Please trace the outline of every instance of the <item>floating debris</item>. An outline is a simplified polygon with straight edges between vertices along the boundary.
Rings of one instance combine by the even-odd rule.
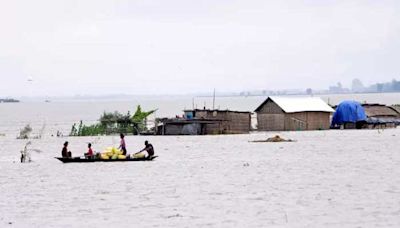
[[[37,153],[41,153],[42,151],[39,149],[29,149],[28,146],[30,146],[32,144],[31,141],[28,141],[25,145],[23,150],[19,151],[21,152],[21,156],[20,159],[21,163],[30,162],[32,161],[30,151],[33,151]]]
[[[279,136],[280,135],[276,135],[273,137],[268,138],[265,140],[259,140],[249,141],[252,142],[256,142],[254,143],[263,142],[296,142],[295,140],[289,139],[285,139]]]
[[[19,151],[21,152],[21,163],[30,162],[31,162],[31,158],[28,148],[29,145],[31,145],[31,143],[32,142],[28,141],[25,146],[23,150]]]
[[[32,128],[28,123],[22,130],[21,129],[18,137],[17,135],[17,139],[28,139],[30,135],[31,131],[32,133]]]
[[[184,217],[178,213],[178,214],[167,216],[167,218],[171,218]]]

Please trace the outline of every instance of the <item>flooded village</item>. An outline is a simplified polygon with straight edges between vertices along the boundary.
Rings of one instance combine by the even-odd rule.
[[[254,131],[291,131],[314,130],[345,129],[364,129],[387,128],[394,128],[400,125],[400,109],[398,105],[387,106],[387,105],[375,103],[362,103],[355,101],[343,101],[337,105],[330,105],[326,103],[319,97],[277,96],[270,96],[254,110],[245,111],[212,109],[206,109],[208,108],[187,110],[173,118],[159,118],[155,121],[156,127],[152,128],[155,135],[202,135],[225,134],[245,134]]]

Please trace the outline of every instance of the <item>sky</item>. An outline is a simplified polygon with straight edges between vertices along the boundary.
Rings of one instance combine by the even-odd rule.
[[[306,0],[302,1],[234,0],[129,0],[56,0],[15,0],[0,2],[0,96],[51,96],[123,94],[180,94],[213,91],[229,92],[260,89],[273,90],[310,88],[323,89],[338,82],[348,87],[354,78],[359,78],[365,85],[400,78],[400,1],[354,1]]]

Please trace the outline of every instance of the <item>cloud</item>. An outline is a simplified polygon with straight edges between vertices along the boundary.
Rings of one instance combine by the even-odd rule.
[[[395,1],[285,1],[173,1],[10,1],[0,6],[0,26],[2,35],[0,39],[0,77],[10,77],[0,87],[1,95],[27,95],[27,91],[21,87],[27,77],[32,76],[46,91],[38,89],[32,93],[39,95],[79,94],[117,93],[123,91],[146,94],[200,91],[209,91],[216,87],[220,91],[227,91],[248,89],[325,88],[339,81],[349,84],[353,78],[360,78],[366,84],[398,77],[399,70],[396,61],[400,56],[399,36],[400,32],[399,3]]]

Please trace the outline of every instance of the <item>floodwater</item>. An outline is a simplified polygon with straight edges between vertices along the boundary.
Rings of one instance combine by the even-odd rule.
[[[154,145],[158,158],[150,162],[73,164],[63,164],[52,157],[59,156],[64,141],[68,139],[73,156],[84,155],[86,142],[94,142],[94,149],[100,151],[109,146],[118,145],[119,140],[117,136],[97,137],[69,137],[59,138],[50,136],[57,130],[67,133],[72,123],[80,120],[95,121],[103,110],[134,111],[134,105],[127,101],[115,102],[91,102],[79,102],[0,104],[0,227],[400,227],[400,129],[368,130],[281,132],[262,132],[244,135],[199,136],[126,136],[128,152],[135,152],[143,148],[143,140],[148,140]],[[43,139],[33,139],[31,149],[41,149],[41,153],[32,152],[33,163],[18,163],[19,153],[27,141],[14,139],[24,123],[31,123],[36,134],[39,130],[43,132]],[[146,103],[145,109],[158,108],[160,115],[179,114],[182,108],[173,101],[167,100],[160,102],[155,101]],[[253,143],[249,141],[265,139],[277,134],[297,142],[277,143]],[[236,107],[257,106],[254,97],[251,102],[232,105]]]

